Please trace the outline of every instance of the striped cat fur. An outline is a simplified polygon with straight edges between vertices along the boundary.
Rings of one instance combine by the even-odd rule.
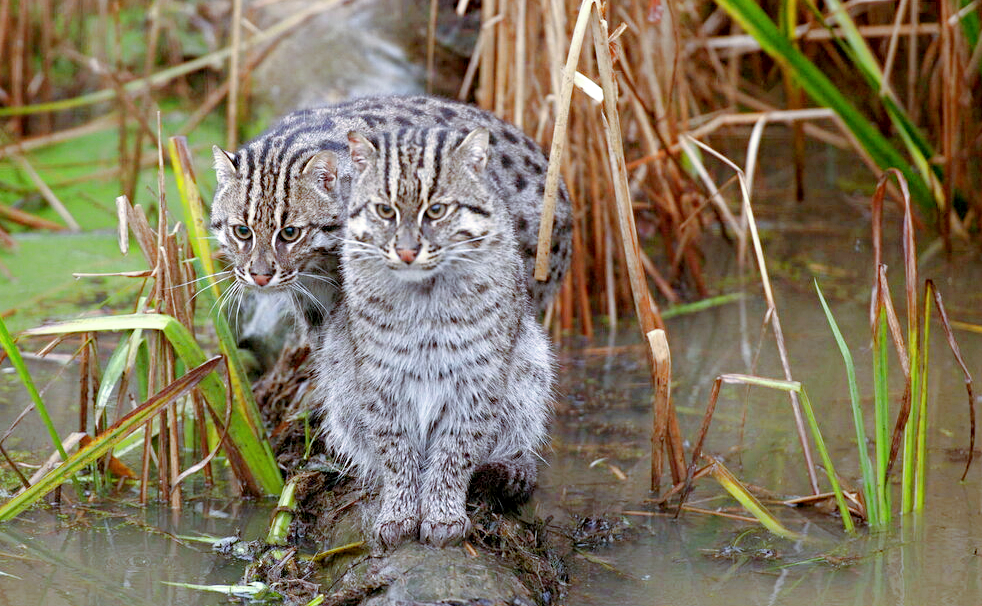
[[[343,293],[328,322],[317,358],[317,390],[326,441],[353,474],[380,489],[379,509],[373,523],[373,535],[383,547],[414,539],[440,546],[464,538],[470,528],[465,509],[468,488],[479,488],[500,502],[527,500],[535,484],[537,450],[545,440],[552,388],[554,358],[525,286],[527,273],[500,182],[490,175],[497,151],[490,143],[490,131],[482,126],[467,134],[458,130],[408,128],[367,136],[351,132],[348,157],[357,172],[351,191],[342,250]]]
[[[284,117],[265,133],[233,153],[213,148],[218,182],[211,211],[211,227],[229,261],[236,281],[230,296],[240,296],[245,289],[288,297],[300,325],[315,329],[337,299],[337,237],[344,222],[346,202],[354,174],[346,141],[347,132],[356,130],[370,137],[408,127],[437,127],[468,132],[479,127],[487,128],[492,152],[486,175],[499,192],[515,224],[519,249],[525,268],[524,276],[534,302],[541,310],[552,299],[570,263],[572,228],[571,205],[565,186],[561,184],[557,201],[548,281],[539,283],[532,278],[547,164],[547,159],[537,144],[514,126],[478,108],[445,99],[423,96],[363,98],[328,107],[297,111]]]

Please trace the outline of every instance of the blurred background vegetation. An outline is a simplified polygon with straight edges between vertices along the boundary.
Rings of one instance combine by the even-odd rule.
[[[123,296],[118,282],[88,279],[86,292],[49,303],[78,286],[67,273],[131,269],[133,263],[114,254],[115,197],[124,194],[154,217],[158,136],[187,135],[206,202],[213,188],[208,149],[215,142],[231,148],[260,133],[275,117],[298,107],[336,101],[354,95],[426,91],[472,101],[522,126],[548,149],[556,113],[554,104],[579,3],[571,1],[384,0],[303,2],[283,0],[0,0],[0,313],[17,329],[92,303],[113,305]],[[844,187],[872,191],[879,173],[892,165],[905,173],[918,207],[920,224],[937,233],[948,247],[976,241],[982,207],[979,164],[982,157],[980,4],[967,0],[860,2],[773,0],[767,2],[637,0],[605,3],[620,92],[619,108],[644,264],[654,299],[668,305],[718,292],[702,271],[706,238],[743,240],[735,187],[718,198],[712,181],[699,177],[680,152],[679,141],[691,137],[722,149],[739,164],[752,160],[751,127],[762,119],[782,126],[770,129],[760,152],[784,158],[793,169],[782,184],[791,198],[807,199],[808,161],[827,145],[841,148],[869,169],[836,176]],[[612,319],[633,309],[613,207],[613,191],[599,108],[578,89],[573,98],[563,170],[577,207],[576,261],[556,314],[557,329],[591,334],[595,316]],[[595,60],[585,51],[577,71],[598,83]]]

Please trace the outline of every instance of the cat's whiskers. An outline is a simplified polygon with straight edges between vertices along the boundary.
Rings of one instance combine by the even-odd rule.
[[[291,290],[306,297],[311,301],[316,304],[325,315],[328,314],[328,310],[318,298],[304,285],[300,282],[293,282],[291,285]]]
[[[245,291],[244,287],[239,287],[241,288],[236,289],[236,294],[234,295],[235,303],[235,310],[232,316],[233,320],[237,325],[241,312],[241,307],[243,299],[244,299]]]
[[[226,305],[237,290],[241,290],[242,286],[240,282],[236,281],[219,296],[213,304],[209,311],[209,315],[215,312],[217,306],[218,313],[222,313]]]
[[[184,283],[175,285],[169,288],[174,289],[205,281],[211,280],[193,294],[191,298],[192,300],[205,290],[206,290],[212,286],[212,280],[215,285],[220,285],[233,277],[231,269],[226,271],[216,272]]]
[[[228,278],[233,272],[232,270],[226,270],[224,271],[220,271],[205,275],[189,281],[179,284],[173,286],[170,288],[175,288],[192,284],[206,280],[210,278],[217,278],[221,277],[223,280]]]
[[[445,250],[449,250],[457,247],[472,243],[477,242],[490,238],[492,234],[488,233],[483,235],[472,238],[458,242],[456,242],[444,247]]]
[[[308,272],[297,272],[298,276],[319,281],[324,282],[336,287],[340,287],[339,283],[336,280],[325,275],[320,275]]]

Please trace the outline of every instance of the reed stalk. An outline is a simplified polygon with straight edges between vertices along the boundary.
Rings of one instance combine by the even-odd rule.
[[[878,308],[873,340],[874,411],[876,478],[876,506],[880,516],[878,525],[871,521],[871,525],[882,527],[888,525],[891,519],[890,506],[890,488],[887,482],[887,472],[889,457],[889,403],[887,321],[881,306]]]
[[[0,316],[0,343],[17,374],[20,381],[27,391],[32,402],[50,438],[55,449],[61,456],[63,461],[68,459],[67,455],[46,406],[40,396],[28,369],[13,338],[7,328],[2,316]],[[77,494],[82,495],[81,490],[76,486]]]
[[[858,454],[863,485],[862,487],[867,517],[871,525],[880,525],[880,509],[875,488],[877,484],[873,469],[866,446],[867,442],[864,419],[854,364],[852,356],[837,324],[816,280],[815,287],[822,307],[845,365]]]

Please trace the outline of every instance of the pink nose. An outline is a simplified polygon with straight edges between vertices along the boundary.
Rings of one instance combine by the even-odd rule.
[[[407,264],[411,264],[415,259],[417,255],[418,250],[406,249],[397,249],[397,254],[402,261]]]
[[[266,274],[251,274],[252,277],[256,285],[261,286],[266,286],[269,282],[273,276]]]

